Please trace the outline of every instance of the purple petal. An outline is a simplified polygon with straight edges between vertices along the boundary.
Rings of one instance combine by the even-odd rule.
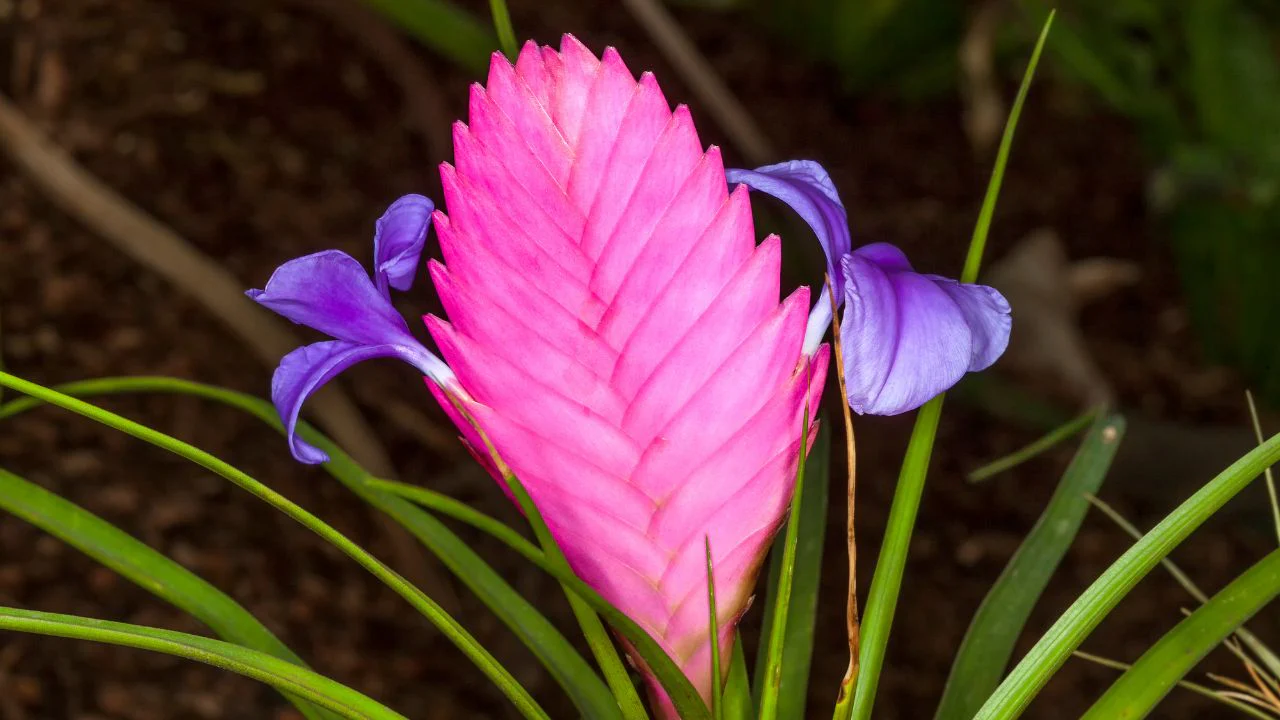
[[[806,160],[797,160],[750,170],[730,169],[725,172],[729,184],[740,183],[775,197],[791,206],[810,226],[821,244],[827,259],[827,269],[838,299],[844,296],[844,280],[842,272],[837,272],[836,262],[850,252],[851,242],[846,211],[828,174],[818,163]]]
[[[296,323],[310,327],[338,339],[362,345],[414,343],[405,322],[386,297],[378,291],[360,263],[342,251],[330,250],[295,259],[285,263],[274,272],[264,290],[249,290],[249,297],[271,310]]]
[[[888,244],[874,244],[845,256],[843,261],[846,307],[841,327],[846,384],[851,408],[862,414],[893,415],[913,410],[952,386],[968,371],[983,369],[995,361],[1007,345],[1011,324],[1008,304],[1000,294],[990,287],[963,284],[940,276],[915,273],[903,253]]]
[[[434,206],[430,199],[420,195],[410,194],[402,197],[392,204],[377,222],[374,240],[374,274],[377,287],[384,295],[388,295],[388,286],[402,292],[410,289],[419,266],[420,258],[424,248]]]
[[[343,341],[325,341],[301,347],[286,355],[274,373],[272,383],[272,400],[286,428],[290,449],[296,460],[308,464],[320,464],[330,459],[324,452],[295,436],[296,427],[302,406],[311,395],[331,379],[353,365],[366,360],[383,357],[397,357],[417,365],[424,350],[398,345],[364,345]]]

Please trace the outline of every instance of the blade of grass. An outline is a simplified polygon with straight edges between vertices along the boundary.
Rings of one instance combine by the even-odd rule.
[[[0,467],[0,508],[64,541],[135,584],[198,619],[225,640],[306,667],[305,663],[250,613],[229,596],[174,561],[81,507]],[[297,696],[285,695],[308,720],[332,717],[330,713]]]
[[[1236,700],[1209,687],[1192,682],[1183,680],[1176,683],[1181,687],[1231,707],[1251,716],[1263,720],[1275,720],[1275,717],[1241,701]],[[1073,655],[1090,662],[1113,669],[1123,671],[1129,670],[1132,665],[1115,661],[1099,656],[1076,650]]]
[[[547,718],[546,714],[523,686],[464,628],[425,593],[328,524],[257,480],[210,454],[177,439],[77,399],[0,371],[0,385],[76,413],[180,456],[223,477],[289,516],[351,558],[407,601],[459,648],[508,698],[526,718]]]
[[[588,644],[626,720],[646,720],[648,715],[613,642],[596,612],[580,597],[566,586],[563,590]],[[558,566],[566,575],[574,575],[572,569],[532,498],[523,484],[502,459],[483,430],[466,409],[455,397],[448,396],[454,408],[468,420],[482,440],[490,457],[498,468],[508,489],[522,511],[546,557],[547,561]],[[681,718],[699,710],[705,713],[707,708],[699,695],[686,696],[680,687],[666,688]]]
[[[347,687],[296,664],[265,653],[201,636],[116,622],[5,607],[0,607],[0,630],[92,641],[147,650],[197,661],[233,672],[268,684],[292,696],[300,697],[352,720],[406,720],[404,716]]]
[[[1280,594],[1280,549],[1276,549],[1243,573],[1148,649],[1131,668],[1121,676],[1081,719],[1084,720],[1105,720],[1113,718],[1145,718],[1181,678],[1240,625]]]
[[[719,640],[719,625],[715,589],[714,569],[709,536],[704,536],[705,544],[709,612],[709,625],[711,644],[712,678],[712,693],[711,712],[714,720],[724,720],[723,693],[721,666],[721,654]]]
[[[466,504],[444,494],[421,487],[400,482],[380,479],[369,479],[366,484],[371,488],[389,493],[410,501],[424,508],[452,518],[486,533],[526,557],[542,555],[542,550],[529,541],[505,523],[477,510]]]
[[[1076,535],[1090,506],[1085,495],[1096,492],[1103,482],[1123,435],[1124,421],[1118,416],[1103,417],[1094,422],[1040,518],[1012,557],[976,612],[957,653],[935,716],[939,720],[969,720],[999,683],[1013,653],[1015,644],[1034,607]]]
[[[945,394],[926,403],[919,411],[899,477],[881,550],[874,574],[861,629],[861,642],[858,673],[853,694],[841,691],[833,718],[865,720],[870,718],[903,576],[909,544],[922,493]],[[1030,59],[1005,126],[992,173],[970,243],[961,277],[962,282],[973,283],[977,278],[1018,120],[1054,17],[1052,11],[1047,18]]]
[[[367,4],[384,15],[425,46],[441,54],[471,73],[480,74],[487,69],[491,52],[498,47],[497,40],[479,19],[447,0],[364,0]]]
[[[724,691],[724,712],[725,720],[752,720],[754,716],[754,708],[747,668],[744,644],[740,632],[735,637],[727,680]]]
[[[972,483],[981,482],[1017,466],[1043,453],[1070,438],[1091,425],[1099,414],[1099,409],[1093,409],[1052,430],[1043,436],[1014,452],[997,459],[969,473],[966,479]]]
[[[1262,662],[1273,677],[1280,677],[1280,658],[1255,635],[1246,628],[1242,626],[1236,630],[1236,635]],[[1202,604],[1208,601],[1208,597],[1190,577],[1170,558],[1166,556],[1159,561],[1163,568],[1198,602]],[[1091,495],[1086,498],[1096,508],[1102,512],[1136,541],[1143,539],[1143,533],[1107,503],[1096,497]]]
[[[1265,472],[1265,477],[1272,514],[1273,523],[1277,537],[1278,542],[1280,542],[1280,502],[1277,497],[1277,492],[1273,474],[1269,467]],[[1261,444],[1264,438],[1255,402],[1251,391],[1246,390],[1246,398],[1250,413],[1251,419],[1257,442]]]
[[[1175,547],[1224,504],[1244,488],[1266,468],[1280,460],[1280,435],[1276,435],[1235,462],[1172,512],[1106,570],[1059,618],[1022,659],[989,698],[976,716],[976,720],[1006,720],[1018,717],[1051,676],[1119,601]]]
[[[782,557],[775,598],[772,602],[772,620],[767,640],[767,645],[764,677],[757,681],[761,684],[759,712],[759,720],[773,720],[778,717],[784,662],[784,647],[787,631],[794,578],[797,548],[799,536],[800,512],[803,505],[805,472],[810,424],[809,408],[806,402],[801,433],[794,491],[786,528]]]
[[[1012,145],[1017,125],[1039,61],[1055,17],[1056,11],[1049,11],[1025,72],[1005,125],[992,173],[970,244],[960,282],[971,283],[977,280],[986,243]]]
[[[866,720],[870,715],[892,625],[914,524],[920,502],[942,408],[944,396],[938,396],[920,408],[902,466],[862,620],[859,668],[853,694],[844,693],[837,705],[837,712],[845,711],[851,714],[836,717],[853,717]]]
[[[502,52],[513,62],[517,59],[519,50],[515,32],[505,0],[490,0],[490,7],[494,25]]]
[[[791,596],[784,636],[781,678],[778,699],[778,718],[804,718],[809,685],[809,675],[814,651],[815,629],[829,499],[831,431],[825,423],[818,430],[806,465],[798,519],[798,528]]]
[[[406,501],[376,487],[377,481],[338,446],[307,423],[299,423],[298,432],[303,439],[326,452],[332,460],[320,467],[365,501],[403,526],[431,551],[521,639],[569,695],[586,719],[615,720],[621,717],[617,705],[606,686],[564,636],[464,542],[437,519]],[[217,402],[249,414],[280,433],[284,431],[273,406],[261,398],[217,387],[174,378],[156,377],[124,377],[81,381],[56,388],[65,394],[82,397],[137,393],[183,394]],[[34,397],[21,397],[0,406],[0,420],[44,404]],[[526,541],[527,546],[541,557],[541,552]]]

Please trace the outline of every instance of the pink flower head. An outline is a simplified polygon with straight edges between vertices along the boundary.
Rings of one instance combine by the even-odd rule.
[[[579,576],[652,635],[706,698],[712,687],[705,545],[713,551],[721,652],[727,657],[738,621],[749,605],[758,570],[790,501],[806,409],[814,417],[828,365],[828,348],[820,342],[833,316],[827,299],[801,288],[780,301],[780,241],[773,235],[757,245],[746,185],[774,194],[794,206],[817,232],[846,310],[842,325],[852,400],[860,411],[890,413],[910,409],[999,355],[1008,336],[1007,307],[994,291],[915,273],[892,246],[867,246],[851,253],[845,210],[822,167],[804,161],[726,175],[718,148],[704,149],[685,106],[672,110],[651,74],[636,79],[612,48],[598,58],[569,35],[557,50],[528,43],[514,65],[495,54],[486,86],[472,86],[468,122],[454,127],[455,165],[440,166],[448,215],[420,196],[402,197],[377,223],[373,277],[343,252],[327,251],[288,262],[252,298],[288,318],[334,337],[286,355],[273,380],[273,395],[299,461],[324,462],[324,453],[293,436],[299,409],[309,394],[356,361],[393,356],[417,366],[479,460],[497,475],[480,433],[522,482]],[[414,339],[390,303],[390,289],[409,290],[432,221],[445,259],[428,265],[447,318],[424,318],[442,359]],[[670,701],[646,671],[658,713],[673,718]]]
[[[719,149],[703,150],[687,107],[671,109],[652,74],[636,79],[613,49],[599,59],[568,35],[558,51],[528,43],[514,66],[495,54],[486,87],[472,86],[468,125],[459,123],[454,130],[456,166],[441,166],[447,211],[433,215],[445,263],[428,265],[449,320],[427,317],[430,333],[457,377],[462,403],[527,488],[578,575],[656,638],[706,697],[712,685],[704,542],[709,538],[716,572],[721,648],[730,648],[738,618],[748,605],[758,568],[790,500],[806,402],[814,413],[827,365],[827,352],[802,353],[810,293],[802,288],[780,303],[780,244],[774,236],[757,245],[746,190],[729,193]],[[455,417],[469,443],[484,455],[482,442],[466,421]],[[447,412],[455,412],[438,388],[433,388]]]

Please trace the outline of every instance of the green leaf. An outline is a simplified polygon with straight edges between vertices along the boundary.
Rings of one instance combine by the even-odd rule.
[[[439,53],[471,73],[482,74],[488,68],[490,55],[498,46],[497,40],[481,21],[448,0],[364,0],[367,4],[384,15],[425,46]]]
[[[490,0],[490,9],[500,46],[507,58],[514,63],[518,55],[519,48],[507,5],[505,0]]]
[[[0,371],[0,384],[48,403],[79,414],[178,455],[223,477],[287,515],[337,548],[406,600],[463,652],[508,698],[526,718],[547,718],[546,714],[522,685],[462,626],[427,595],[330,525],[250,476],[208,453],[175,438],[69,396]]]
[[[525,538],[520,533],[501,521],[477,510],[466,504],[451,497],[429,489],[397,481],[378,479],[366,480],[367,487],[395,495],[428,509],[457,520],[482,531],[526,557],[544,556],[543,551]]]
[[[200,636],[116,622],[5,607],[0,607],[0,630],[92,641],[152,651],[205,663],[266,683],[291,696],[299,697],[351,720],[406,720],[402,715],[347,687],[296,664],[259,651]]]
[[[862,622],[858,673],[852,698],[845,692],[843,707],[848,707],[852,717],[865,720],[870,717],[899,595],[912,533],[920,502],[942,408],[944,396],[939,396],[925,404],[919,411],[900,473],[879,555],[877,560]]]
[[[1280,593],[1280,550],[1275,550],[1237,578],[1149,648],[1135,664],[1118,679],[1084,716],[1081,720],[1109,720],[1113,718],[1145,718],[1183,676],[1190,672],[1199,661],[1244,622],[1251,617]]]
[[[1095,493],[1103,481],[1123,435],[1124,421],[1118,416],[1098,418],[1065,472],[1045,510],[987,595],[975,614],[953,664],[935,717],[939,720],[970,720],[999,683],[1013,653],[1014,646],[1034,606],[1075,537],[1090,506],[1086,494]]]
[[[563,587],[567,599],[591,650],[599,665],[624,717],[628,720],[645,720],[648,716],[617,650],[598,616],[585,601],[569,588]],[[526,518],[541,547],[547,562],[557,566],[564,574],[576,577],[540,512],[520,480],[498,458],[491,446],[490,451],[502,471],[503,478]],[[667,688],[673,704],[682,717],[692,717],[689,713],[707,709],[697,693],[691,696],[681,693],[678,688]],[[476,424],[477,432],[483,433]]]
[[[780,570],[770,609],[771,622],[766,635],[765,673],[756,680],[760,690],[759,720],[773,720],[778,717],[781,686],[783,681],[784,649],[790,612],[800,525],[800,511],[803,505],[806,463],[810,422],[809,412],[806,404],[801,432],[795,484],[791,506],[786,528]]]
[[[816,616],[829,500],[831,436],[828,423],[820,426],[809,455],[802,487],[790,606],[787,618],[782,651],[782,672],[778,698],[777,713],[780,718],[804,718],[809,684],[809,675],[813,653]],[[773,626],[772,617],[782,559],[786,556],[782,545],[776,545],[767,594],[766,623],[763,637],[768,637]],[[764,682],[762,673],[758,682]]]
[[[1043,453],[1088,427],[1094,422],[1099,413],[1099,410],[1090,410],[1053,430],[1022,448],[987,464],[969,473],[967,479],[974,483],[981,482],[1021,464]]]
[[[740,633],[736,633],[735,637],[729,671],[724,690],[724,716],[726,720],[753,720],[755,707],[752,697],[746,662],[744,643]]]
[[[1041,55],[1056,13],[1052,11],[1047,16],[1027,67],[1004,128],[992,173],[969,247],[960,282],[973,283],[977,279],[996,204],[1002,184],[1004,172],[1007,165],[1018,121]]]
[[[1243,702],[1212,688],[1187,681],[1179,681],[1178,685],[1214,701],[1221,703],[1260,720],[1275,720],[1275,716]],[[1123,671],[1130,669],[1132,665],[1118,662],[1080,651],[1074,651],[1073,656],[1102,666]]]
[[[590,720],[617,720],[620,716],[615,700],[598,676],[560,632],[460,538],[430,514],[378,487],[383,482],[373,478],[337,445],[304,422],[298,425],[298,436],[327,453],[331,460],[320,467],[364,500],[403,526],[430,550],[520,638],[569,695],[584,717]],[[87,396],[153,392],[188,395],[214,401],[246,412],[282,434],[284,430],[271,403],[253,396],[213,386],[173,378],[155,377],[102,378],[68,384],[57,388],[68,395]],[[35,398],[23,397],[0,406],[0,420],[43,404]],[[524,541],[539,556],[541,551]]]
[[[79,506],[0,467],[0,509],[7,511],[73,546],[140,587],[195,617],[227,641],[269,654],[304,667],[304,662],[277,638],[257,619],[229,596],[172,560]],[[307,719],[330,717],[328,713],[297,697],[287,696]]]
[[[711,645],[712,675],[712,693],[711,712],[714,720],[724,720],[723,695],[723,689],[721,669],[721,651],[719,641],[719,624],[715,588],[714,568],[709,536],[704,536],[705,547],[707,578],[709,626]]]
[[[1104,572],[1067,610],[1029,651],[989,698],[976,716],[976,720],[1007,720],[1018,717],[1052,675],[1120,600],[1175,547],[1223,505],[1245,487],[1265,469],[1280,460],[1280,435],[1275,435],[1265,443],[1236,461],[1166,517]]]
[[[1280,657],[1247,628],[1242,626],[1236,629],[1236,636],[1244,646],[1253,652],[1273,677],[1280,677]],[[1168,556],[1159,561],[1162,566],[1186,592],[1200,603],[1208,602],[1208,597],[1189,576]],[[1092,505],[1103,513],[1136,541],[1142,539],[1143,533],[1107,503],[1092,495],[1088,500]],[[1247,659],[1240,652],[1241,660]],[[1077,650],[1076,655],[1082,654]]]
[[[919,507],[945,394],[928,401],[919,411],[901,470],[873,579],[862,624],[858,674],[852,696],[842,684],[834,716],[835,720],[850,718],[865,720],[870,718],[904,573],[910,540]],[[1054,17],[1052,11],[1046,19],[1005,126],[993,169],[969,246],[961,278],[962,282],[974,282],[977,278],[1017,123]]]

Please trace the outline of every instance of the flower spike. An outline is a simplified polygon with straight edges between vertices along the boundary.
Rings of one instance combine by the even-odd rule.
[[[848,399],[853,410],[861,414],[893,415],[911,411],[955,384],[965,373],[982,370],[994,363],[1006,349],[1011,328],[1010,308],[1004,297],[992,287],[963,283],[939,276],[915,273],[903,252],[888,243],[875,243],[852,251],[846,212],[826,171],[814,161],[795,161],[755,169],[726,171],[727,180],[770,194],[791,206],[810,226],[823,248],[838,304],[845,306],[841,335]],[[817,347],[832,320],[830,302],[821,297],[810,314],[805,340],[806,350]]]
[[[409,288],[425,241],[432,205],[426,198],[410,195],[397,201],[379,221],[375,240],[376,284],[356,259],[338,250],[325,251],[288,261],[274,272],[264,289],[249,290],[246,294],[253,300],[293,322],[329,335],[335,339],[304,346],[286,355],[272,377],[272,399],[288,431],[290,449],[296,459],[309,465],[328,461],[326,454],[296,437],[295,430],[302,405],[308,397],[336,375],[358,362],[379,357],[396,357],[412,365],[443,387],[452,384],[453,371],[412,336],[406,323],[391,304],[388,287]]]

